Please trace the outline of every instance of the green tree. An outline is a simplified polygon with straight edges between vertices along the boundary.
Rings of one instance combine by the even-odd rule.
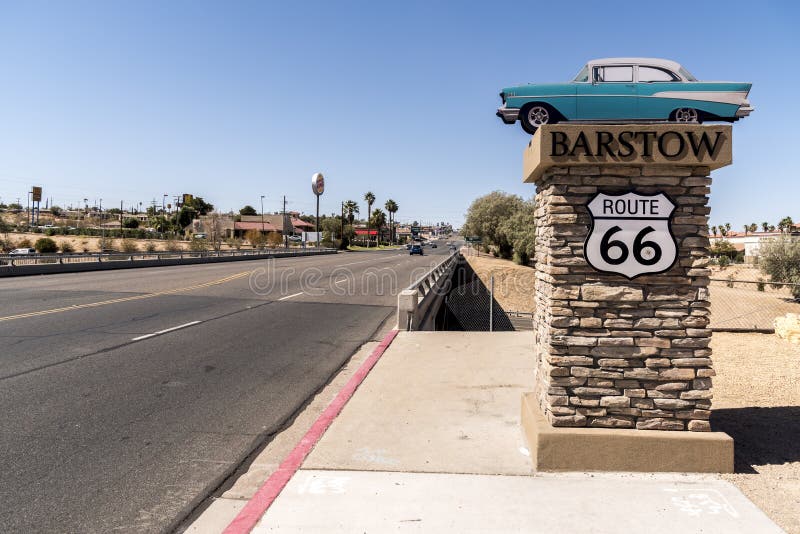
[[[376,241],[379,246],[380,242],[381,229],[386,225],[387,218],[385,212],[379,208],[376,208],[372,213],[371,221],[370,219],[371,226],[375,228],[377,233],[377,237]]]
[[[185,203],[182,208],[191,208],[200,215],[204,216],[208,214],[214,210],[214,205],[210,203],[204,201],[202,197],[197,196],[193,196],[190,201]]]
[[[372,206],[376,199],[375,195],[369,190],[364,196],[364,200],[366,201],[368,206],[367,227],[367,246],[370,247],[370,240],[371,218],[371,210]]]
[[[176,214],[174,218],[175,225],[182,230],[191,225],[193,220],[198,217],[198,212],[194,208],[184,205]]]
[[[62,211],[60,207],[55,205],[50,207],[50,211],[53,216],[56,217],[60,216]]]
[[[35,243],[34,248],[40,253],[54,253],[58,251],[58,246],[56,242],[52,239],[47,237],[39,238]]]
[[[773,239],[765,240],[760,247],[760,253],[759,266],[764,273],[768,274],[773,282],[782,282],[800,284],[800,240],[787,235],[783,235]],[[800,286],[792,286],[791,291],[795,299],[800,299]]]
[[[13,211],[20,210],[22,209],[22,205],[18,203],[11,203],[8,205],[8,209]]]
[[[350,225],[353,225],[355,219],[355,215],[360,213],[358,203],[352,200],[347,200],[344,204],[344,212],[347,219]]]
[[[393,244],[395,240],[395,227],[394,229],[395,221],[394,214],[398,211],[399,207],[397,203],[394,200],[390,199],[386,201],[386,202],[384,207],[389,214],[390,240]]]
[[[717,257],[722,256],[726,256],[730,259],[735,258],[737,251],[733,245],[727,240],[721,239],[714,244],[710,247],[709,251],[711,255]]]
[[[793,221],[791,217],[787,216],[780,220],[778,224],[778,228],[780,231],[785,233],[790,231],[793,227]]]
[[[767,222],[762,222],[761,225],[763,232],[767,232],[769,228],[769,223]]]
[[[513,243],[514,235],[510,230],[512,226],[509,221],[518,212],[524,209],[524,202],[521,197],[499,191],[494,191],[473,201],[468,210],[463,230],[466,235],[481,237],[484,242],[495,246],[499,256],[506,259],[511,258],[514,247]]]
[[[713,226],[711,227],[711,231],[715,237],[718,233],[718,229],[717,226]]]
[[[528,265],[534,252],[535,244],[535,203],[532,199],[528,201],[524,201],[518,206],[516,210],[501,226],[501,230],[513,247],[513,259],[515,263],[522,265]]]
[[[122,225],[123,228],[133,229],[137,229],[138,228],[140,223],[138,219],[136,218],[130,217],[132,218],[127,218],[123,220]]]
[[[239,210],[240,215],[247,216],[253,216],[258,215],[258,213],[255,208],[249,205],[245,206]]]

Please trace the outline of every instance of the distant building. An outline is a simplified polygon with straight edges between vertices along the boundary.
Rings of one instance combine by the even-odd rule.
[[[778,231],[770,232],[745,232],[730,231],[724,236],[719,234],[715,235],[709,235],[710,246],[714,246],[717,243],[724,240],[728,242],[738,251],[744,253],[745,262],[752,262],[756,258],[760,256],[760,248],[762,243],[767,240],[776,238],[784,234]],[[800,228],[795,224],[796,228],[787,235],[800,236]]]
[[[249,231],[258,231],[266,234],[274,231],[284,236],[284,216],[280,214],[263,214],[263,221],[261,215],[249,216],[235,216],[227,214],[218,214],[221,233],[225,238],[235,237],[240,239]],[[315,226],[298,218],[295,214],[286,213],[288,221],[287,230],[287,235],[297,235],[303,232],[314,231]],[[210,224],[211,216],[207,215],[194,220],[191,226],[191,233],[210,233]]]

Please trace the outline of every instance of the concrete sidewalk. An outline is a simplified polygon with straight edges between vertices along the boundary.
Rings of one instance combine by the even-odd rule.
[[[581,473],[533,474],[519,425],[521,393],[533,389],[533,333],[403,332],[399,334],[297,472],[251,532],[375,532],[398,531],[421,532],[711,532],[742,533],[783,532],[732,485],[711,475],[598,474]]]

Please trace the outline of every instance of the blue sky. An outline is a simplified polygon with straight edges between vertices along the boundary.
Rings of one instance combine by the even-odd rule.
[[[800,222],[800,185],[796,168],[800,138],[794,125],[800,115],[800,31],[800,11],[794,2],[646,2],[633,10],[631,2],[352,2],[136,1],[0,2],[0,200],[24,202],[30,185],[43,185],[45,194],[61,206],[102,198],[104,207],[145,203],[186,192],[198,194],[225,211],[258,202],[266,194],[265,211],[278,210],[285,194],[291,209],[314,213],[310,175],[323,171],[327,182],[321,212],[338,211],[341,199],[362,200],[366,190],[373,190],[381,207],[388,197],[399,203],[398,220],[461,222],[473,198],[497,189],[530,197],[534,188],[521,182],[521,153],[529,137],[517,126],[506,126],[495,116],[500,88],[520,82],[566,81],[590,58],[612,56],[652,56],[678,60],[700,79],[754,82],[750,98],[757,111],[734,125],[734,165],[714,172],[711,224],[730,222],[736,230],[747,222],[776,221],[788,214]]]

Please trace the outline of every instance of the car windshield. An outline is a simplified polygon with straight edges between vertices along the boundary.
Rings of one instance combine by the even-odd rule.
[[[688,72],[685,68],[681,67],[679,70],[680,75],[686,80],[689,81],[697,81],[697,80],[692,74]]]
[[[574,79],[573,81],[576,82],[588,82],[588,65],[584,65],[584,66],[578,74]]]

